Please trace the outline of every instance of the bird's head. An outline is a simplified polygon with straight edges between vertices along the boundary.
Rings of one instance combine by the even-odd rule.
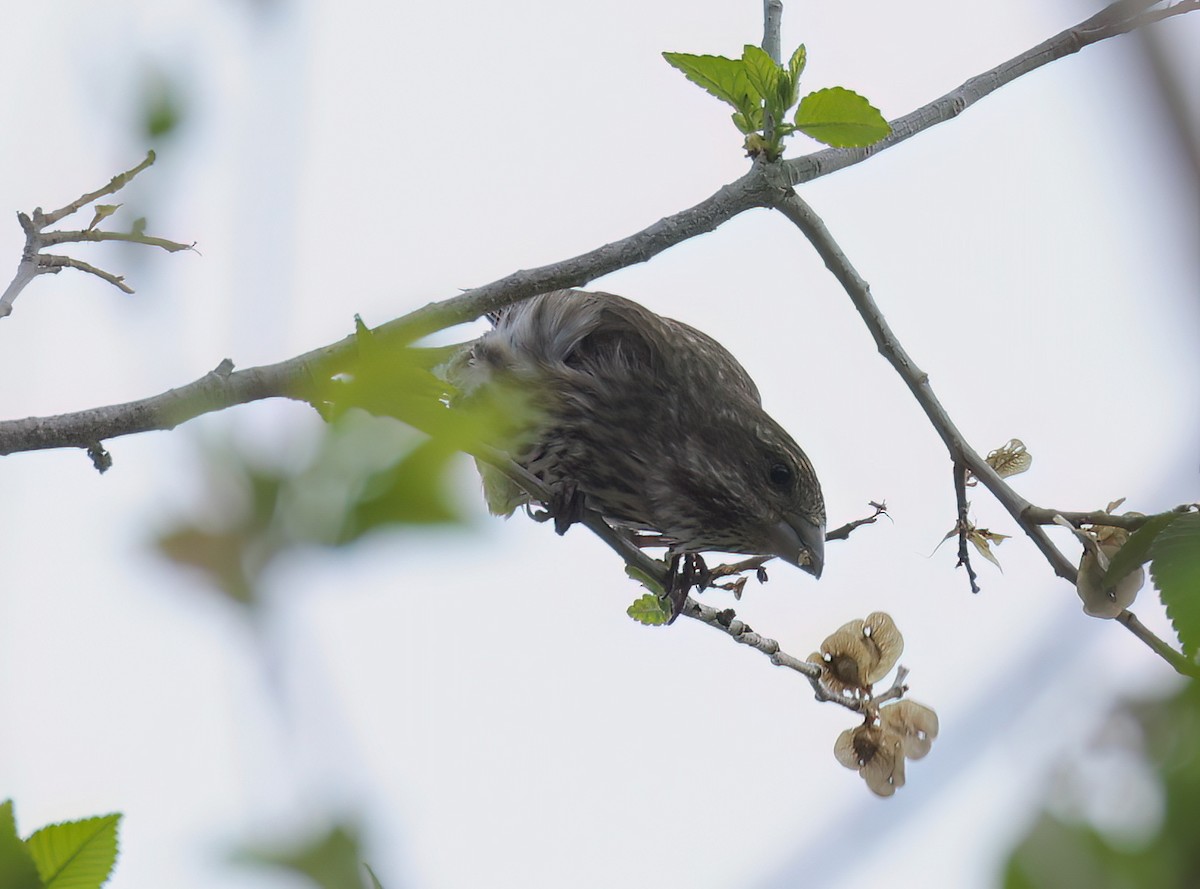
[[[697,426],[677,450],[678,461],[671,474],[682,507],[693,519],[680,521],[691,533],[691,541],[683,540],[687,548],[777,556],[819,578],[824,565],[825,511],[821,489],[811,462],[789,434],[759,408],[750,422],[746,416],[714,417],[712,422]]]

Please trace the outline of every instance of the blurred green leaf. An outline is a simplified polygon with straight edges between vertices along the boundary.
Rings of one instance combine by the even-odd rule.
[[[117,834],[120,814],[112,814],[46,826],[30,836],[26,843],[47,889],[98,889],[108,880],[116,860],[118,847]]]
[[[890,134],[890,127],[880,112],[863,97],[852,91],[841,87],[832,87],[812,92],[801,100],[795,116],[795,125],[799,130],[825,144],[835,147],[863,147],[877,142]]]
[[[198,569],[203,572],[214,586],[230,598],[243,604],[250,604],[254,597],[254,585],[244,566],[244,554],[249,538],[245,531],[225,532],[209,532],[193,526],[179,528],[160,537],[157,542],[158,549],[166,557],[177,564]]]
[[[1134,702],[1121,709],[1139,725],[1143,739],[1139,754],[1158,775],[1163,796],[1163,816],[1154,833],[1133,843],[1115,833],[1100,831],[1081,816],[1077,819],[1044,813],[1014,850],[1006,866],[1004,889],[1191,889],[1200,884],[1200,845],[1196,841],[1196,826],[1200,820],[1200,683],[1192,680],[1170,699]],[[1080,776],[1081,781],[1099,784],[1111,779],[1107,773]]]
[[[1181,515],[1157,534],[1150,548],[1150,572],[1185,652],[1190,658],[1195,658],[1200,650],[1200,513],[1190,512]]]
[[[236,859],[244,862],[274,866],[300,874],[321,889],[362,889],[364,882],[362,878],[360,844],[355,830],[342,825],[335,825],[325,834],[297,847],[285,850],[249,849],[237,855]]]
[[[184,116],[182,98],[178,85],[161,71],[151,70],[144,77],[141,113],[142,128],[146,137],[152,140],[161,139],[176,130]]]
[[[185,522],[159,536],[156,543],[160,553],[173,562],[201,570],[215,588],[233,600],[242,604],[253,604],[258,580],[262,572],[286,544],[273,529],[284,477],[280,473],[253,467],[236,452],[210,455],[209,473],[220,476],[225,485],[213,485],[216,499],[211,512],[220,518],[215,528],[207,523]]]
[[[435,440],[428,440],[417,446],[389,467],[371,476],[364,487],[361,496],[349,505],[343,530],[338,542],[347,543],[372,530],[391,524],[433,524],[453,522],[461,519],[450,500],[446,488],[446,470],[456,451]]]
[[[13,801],[7,800],[0,804],[0,886],[4,889],[43,889],[43,884],[39,876],[36,864],[26,845],[17,834]]]

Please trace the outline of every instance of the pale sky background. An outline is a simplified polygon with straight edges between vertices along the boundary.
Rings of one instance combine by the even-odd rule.
[[[929,556],[955,519],[949,464],[940,442],[810,248],[784,219],[762,211],[597,283],[716,335],[756,377],[768,409],[797,437],[819,470],[833,526],[886,499],[893,517],[830,546],[821,582],[781,565],[737,605],[739,616],[801,657],[846,620],[887,609],[904,632],[913,698],[938,710],[942,735],[894,799],[878,800],[831,753],[852,714],[812,701],[808,684],[711,629],[685,619],[667,630],[639,627],[623,613],[640,591],[594,537],[487,517],[468,460],[460,467],[467,528],[379,535],[344,552],[295,558],[269,575],[270,617],[261,626],[150,551],[153,535],[206,500],[201,445],[228,440],[295,465],[319,420],[301,405],[258,404],[207,417],[174,431],[108,442],[116,465],[102,478],[80,452],[20,453],[0,462],[0,798],[13,797],[22,834],[48,822],[123,811],[122,853],[111,889],[293,889],[299,880],[229,863],[229,849],[249,840],[289,840],[342,815],[363,822],[369,859],[387,889],[482,887],[989,887],[1068,757],[1080,757],[1119,695],[1173,688],[1173,673],[1120,627],[1084,617],[1074,594],[1020,536],[999,547],[1004,573],[979,560],[982,595],[971,596],[950,544]],[[133,136],[139,83],[155,67],[185,84],[185,127],[125,199],[140,205],[155,233],[198,243],[199,255],[100,248],[75,253],[129,276],[134,298],[72,271],[35,281],[0,327],[0,417],[43,415],[139,398],[191,381],[228,356],[240,367],[276,361],[346,335],[357,311],[372,325],[512,271],[575,255],[699,201],[746,168],[725,109],[661,61],[662,50],[734,54],[761,37],[760,0],[563,3],[86,2],[63,0],[4,10],[0,210],[58,206],[140,160],[147,146]],[[1062,509],[1096,509],[1119,497],[1146,513],[1200,497],[1200,280],[1195,182],[1184,177],[1135,37],[1093,46],[1004,88],[954,121],[803,190],[870,284],[889,320],[971,442],[983,452],[1019,436],[1034,455],[1033,469],[1014,483],[1033,502]],[[905,113],[1090,14],[1085,2],[937,0],[835,4],[789,1],[782,44],[808,44],[807,89],[843,84],[868,96],[889,118]],[[1093,809],[1135,830],[1155,818],[1154,795],[1133,771],[1097,776]],[[1013,534],[1013,523],[982,489],[971,493],[978,525]],[[1169,48],[1198,46],[1198,14],[1162,26]],[[0,268],[15,269],[23,240],[13,217],[0,227]],[[1162,635],[1171,631],[1149,589],[1134,610]],[[1200,84],[1197,54],[1188,51],[1183,82]]]

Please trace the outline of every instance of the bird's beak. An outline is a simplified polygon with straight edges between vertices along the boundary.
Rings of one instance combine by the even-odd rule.
[[[773,554],[811,574],[816,578],[820,578],[824,562],[825,528],[795,513],[787,515],[771,529],[769,536]]]

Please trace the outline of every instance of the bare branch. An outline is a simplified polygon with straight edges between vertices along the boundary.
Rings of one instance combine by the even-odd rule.
[[[63,207],[48,214],[43,213],[40,208],[34,209],[33,218],[38,228],[42,229],[57,222],[102,197],[116,193],[141,172],[153,164],[157,157],[151,149],[144,160],[134,167],[113,177],[108,184],[97,190],[83,195]]]
[[[781,64],[782,57],[780,32],[783,9],[782,0],[763,0],[764,18],[764,34],[761,47],[777,64]]]
[[[1180,674],[1192,677],[1200,678],[1200,665],[1184,656],[1162,640],[1148,628],[1129,610],[1125,608],[1115,619],[1157,654],[1165,660]]]
[[[847,539],[852,532],[861,526],[875,523],[880,516],[887,516],[887,508],[886,503],[877,503],[872,501],[868,504],[874,509],[874,513],[870,516],[852,521],[826,533],[826,541]]]
[[[71,257],[55,255],[39,255],[37,266],[38,274],[56,274],[63,268],[73,268],[96,276],[129,294],[134,293],[133,289],[124,283],[124,277],[112,274],[83,261]]]
[[[734,616],[731,610],[719,611],[688,598],[682,614],[706,624],[724,633],[737,642],[748,646],[768,656],[774,665],[787,668],[801,674],[810,682],[817,700],[833,702],[855,712],[863,712],[867,702],[859,698],[850,698],[832,693],[820,682],[821,666],[783,652],[778,642],[755,632],[746,624]]]
[[[175,252],[195,249],[195,243],[187,244],[133,232],[117,232],[93,229],[74,231],[55,231],[42,234],[40,239],[43,246],[51,246],[63,243],[86,242],[120,241],[158,247],[168,252]]]
[[[352,334],[339,341],[282,362],[216,376],[211,374],[177,389],[137,401],[51,417],[0,421],[0,455],[22,451],[66,447],[87,447],[91,442],[136,433],[173,428],[188,419],[243,403],[277,396],[305,400],[310,382],[339,372],[357,356],[358,338]],[[582,255],[554,264],[516,273],[453,298],[431,304],[373,329],[373,334],[384,346],[404,345],[428,333],[471,320],[504,305],[541,292],[582,284],[593,278],[649,258],[678,243],[705,232],[749,208],[769,205],[773,189],[767,182],[759,163],[750,172],[695,206],[657,222],[642,231]]]
[[[1029,505],[1023,514],[1028,521],[1044,525],[1056,524],[1054,517],[1058,516],[1065,519],[1071,524],[1077,527],[1085,524],[1118,527],[1130,531],[1135,531],[1144,525],[1152,516],[1142,515],[1126,515],[1114,514],[1100,510],[1084,512],[1063,511]],[[1183,504],[1175,507],[1173,511],[1183,513],[1195,508],[1198,504]]]
[[[146,235],[140,231],[124,233],[98,230],[95,226],[114,211],[117,206],[101,205],[88,229],[78,231],[45,231],[46,228],[101,197],[115,193],[155,161],[154,151],[150,151],[140,164],[112,178],[108,184],[100,189],[83,195],[65,206],[48,214],[37,208],[30,214],[18,213],[18,220],[26,236],[26,244],[14,278],[0,297],[0,319],[10,314],[15,299],[32,280],[40,274],[57,273],[63,268],[74,268],[94,275],[128,293],[133,293],[133,289],[124,283],[123,276],[112,274],[83,261],[64,256],[40,254],[45,247],[64,243],[114,241],[121,241],[159,247],[170,252],[195,248],[194,246]]]

